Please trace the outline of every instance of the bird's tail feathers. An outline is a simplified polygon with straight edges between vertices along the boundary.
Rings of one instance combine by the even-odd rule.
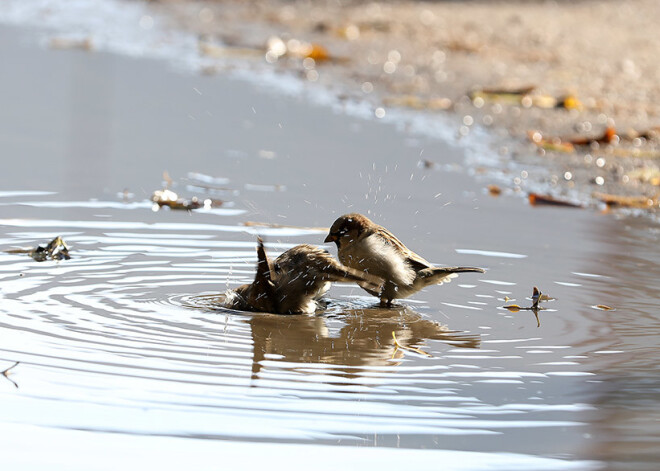
[[[439,284],[450,281],[454,278],[458,276],[459,273],[473,272],[480,273],[484,273],[485,269],[474,267],[432,267],[419,271],[417,279],[419,280],[423,280],[424,285]]]

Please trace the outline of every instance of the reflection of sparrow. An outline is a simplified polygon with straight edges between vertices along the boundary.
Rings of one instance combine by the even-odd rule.
[[[266,359],[292,363],[319,363],[336,365],[325,372],[330,375],[345,377],[350,385],[360,384],[361,371],[370,371],[361,368],[367,366],[391,366],[399,363],[408,347],[417,347],[438,349],[451,348],[480,348],[480,335],[454,331],[446,326],[428,319],[407,306],[400,306],[396,308],[360,307],[348,305],[331,319],[326,316],[303,316],[294,322],[287,316],[269,315],[252,317],[249,321],[251,328],[253,344],[253,360],[252,367],[253,379],[257,379]],[[427,340],[435,340],[447,345],[443,347]],[[396,344],[392,335],[394,331],[396,336]],[[395,355],[398,343],[399,349]]]
[[[358,282],[363,289],[381,299],[381,305],[390,306],[393,299],[407,297],[429,285],[438,284],[448,281],[462,272],[484,272],[482,268],[460,267],[435,267],[421,257],[410,250],[385,228],[376,224],[361,214],[354,213],[341,216],[333,224],[324,242],[336,242],[339,260],[348,266],[371,274],[386,280],[380,290],[375,290]]]
[[[263,242],[259,238],[257,271],[253,284],[243,285],[227,293],[227,307],[244,310],[288,314],[301,313],[312,314],[317,308],[317,301],[329,288],[331,282],[357,282],[370,289],[377,290],[383,281],[373,276],[344,266],[335,260],[327,251],[310,245],[302,244],[287,250],[271,263],[268,259],[263,246]]]

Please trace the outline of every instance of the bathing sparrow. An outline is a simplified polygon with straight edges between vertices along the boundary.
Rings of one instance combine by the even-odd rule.
[[[344,266],[333,258],[327,251],[310,245],[304,244],[289,249],[272,262],[268,259],[262,242],[259,238],[257,271],[253,284],[243,285],[227,293],[227,306],[235,309],[286,314],[314,313],[318,306],[317,301],[330,287],[331,282],[356,282],[373,290],[378,290],[383,281],[372,275]]]

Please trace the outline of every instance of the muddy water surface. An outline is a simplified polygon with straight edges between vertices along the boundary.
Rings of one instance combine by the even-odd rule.
[[[0,73],[0,156],[0,242],[3,249],[38,245],[60,234],[71,246],[72,260],[39,263],[22,254],[0,254],[0,359],[5,367],[20,362],[0,383],[3,456],[27,469],[56,464],[55,469],[117,469],[145,461],[169,469],[194,462],[197,469],[233,460],[285,469],[397,465],[436,470],[439,459],[450,469],[588,469],[601,467],[651,469],[658,456],[658,278],[658,228],[645,221],[569,209],[531,208],[515,197],[492,198],[466,166],[459,147],[407,132],[404,127],[356,118],[257,86],[221,77],[201,77],[174,72],[166,64],[82,51],[44,51],[23,30],[0,29],[1,62],[22,64]],[[324,230],[340,213],[362,211],[397,234],[411,248],[437,264],[483,266],[486,274],[466,274],[449,284],[428,289],[392,309],[382,310],[356,286],[333,286],[326,311],[312,317],[235,313],[212,304],[214,296],[253,278],[256,233],[263,235],[271,256],[299,243],[323,244]],[[179,194],[224,199],[222,207],[195,212],[153,211],[149,199],[167,169]],[[533,285],[554,298],[538,313],[502,309],[508,302],[528,307]],[[311,229],[245,227],[246,221],[261,221]],[[434,170],[419,167],[420,154],[440,163]],[[401,345],[419,349],[431,356],[395,347],[393,332]],[[123,451],[105,459],[108,447]]]

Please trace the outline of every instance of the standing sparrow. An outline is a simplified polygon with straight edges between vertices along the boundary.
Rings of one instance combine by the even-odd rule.
[[[342,265],[325,250],[306,244],[299,245],[288,250],[271,263],[265,252],[263,241],[259,238],[257,270],[253,284],[243,285],[227,293],[226,305],[231,308],[243,310],[288,314],[304,313],[309,314],[314,313],[317,307],[317,301],[330,287],[331,282],[357,282],[370,289],[377,290],[382,283],[379,278]]]
[[[462,267],[436,267],[409,249],[386,229],[360,214],[354,213],[339,217],[333,224],[324,242],[336,242],[339,260],[348,266],[382,278],[385,282],[379,290],[357,283],[364,289],[371,294],[380,298],[381,305],[390,307],[393,299],[407,297],[429,285],[438,284],[448,281],[463,272],[484,272],[482,268]]]

